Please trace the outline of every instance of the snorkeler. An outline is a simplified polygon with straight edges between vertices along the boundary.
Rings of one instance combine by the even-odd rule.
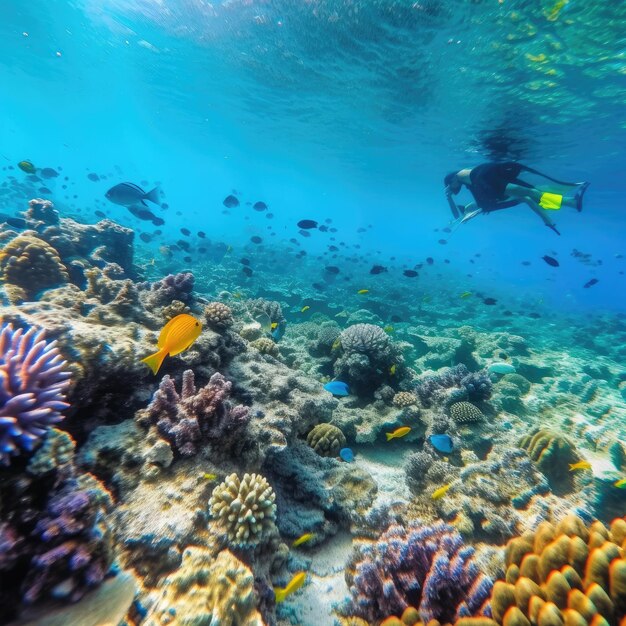
[[[581,212],[583,196],[589,184],[588,182],[572,183],[557,180],[524,165],[514,162],[502,162],[500,163],[487,163],[447,174],[444,179],[446,197],[454,217],[462,223],[482,213],[488,213],[525,203],[541,218],[544,224],[560,235],[548,211],[558,210],[563,206],[572,207]],[[551,181],[550,192],[539,188],[517,178],[522,172],[533,174]],[[457,205],[452,197],[460,192],[464,185],[474,197],[474,202],[465,205]],[[559,192],[572,191],[568,195]],[[572,189],[559,189],[563,187]]]

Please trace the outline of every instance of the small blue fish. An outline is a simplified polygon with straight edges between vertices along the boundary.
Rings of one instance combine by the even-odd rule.
[[[429,441],[436,450],[443,453],[451,453],[453,449],[453,440],[449,435],[445,434],[438,434],[436,435],[432,435],[429,437]]]
[[[349,448],[342,448],[339,453],[339,457],[345,462],[350,463],[354,462],[354,455],[353,451]]]
[[[349,387],[346,383],[339,381],[332,381],[325,384],[323,388],[327,391],[331,393],[335,396],[348,396],[350,393]]]
[[[271,336],[275,341],[279,341],[283,337],[284,333],[284,327],[278,326],[272,330],[270,334],[271,334]]]

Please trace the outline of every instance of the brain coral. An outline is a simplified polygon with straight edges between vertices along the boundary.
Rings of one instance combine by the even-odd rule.
[[[64,371],[66,363],[55,346],[55,342],[46,343],[43,338],[44,332],[31,328],[25,332],[21,329],[13,329],[12,324],[5,324],[0,329],[0,465],[8,465],[11,457],[19,454],[23,451],[30,452],[43,437],[50,426],[62,420],[61,411],[70,406],[65,401],[65,394],[69,385],[70,372]]]
[[[482,411],[472,404],[468,402],[455,402],[450,407],[450,415],[456,423],[469,423],[481,421],[484,417]]]
[[[410,392],[406,392],[402,391],[395,394],[392,401],[394,406],[401,408],[408,407],[417,404],[417,396]]]
[[[39,291],[67,282],[69,278],[67,271],[55,249],[43,240],[31,234],[24,233],[16,237],[5,246],[0,252],[0,276],[3,282],[20,287],[28,299],[34,298]]]
[[[389,344],[389,338],[382,328],[371,324],[356,324],[347,328],[341,332],[340,337],[341,345],[345,353],[361,353],[376,357],[387,349]]]
[[[237,474],[233,473],[214,489],[209,504],[212,516],[220,523],[230,543],[239,546],[256,546],[274,534],[275,530],[274,522],[276,515],[275,494],[268,482],[263,476],[245,473],[241,480]]]
[[[519,626],[532,624],[578,626],[607,626],[622,623],[626,614],[626,561],[623,557],[623,548],[626,537],[626,521],[622,518],[614,520],[609,529],[597,521],[587,528],[577,516],[569,515],[556,526],[544,521],[534,533],[527,533],[509,542],[505,551],[506,577],[494,585],[491,601],[493,619],[499,624]]]
[[[452,622],[457,618],[482,615],[492,587],[492,581],[480,573],[478,566],[473,559],[474,549],[464,545],[462,538],[453,528],[440,521],[431,526],[422,525],[416,520],[405,526],[391,526],[375,542],[362,544],[355,552],[345,578],[352,595],[349,613],[376,623],[389,615],[400,614],[409,606],[415,606],[425,622],[435,618],[443,622]]]
[[[339,428],[329,423],[323,423],[315,426],[309,433],[307,437],[307,443],[321,456],[330,457],[334,457],[338,455],[340,450],[346,445],[346,438]]]
[[[210,302],[205,306],[204,313],[207,324],[209,327],[215,330],[222,330],[231,326],[234,321],[231,309],[226,304],[219,302]]]

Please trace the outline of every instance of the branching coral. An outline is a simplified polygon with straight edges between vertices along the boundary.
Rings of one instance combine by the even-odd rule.
[[[21,329],[14,329],[11,324],[5,324],[0,329],[0,465],[8,465],[11,457],[34,449],[52,424],[58,423],[62,418],[61,412],[69,406],[65,401],[65,394],[69,386],[70,372],[64,371],[66,364],[53,341],[49,343],[43,339],[44,333],[32,327],[25,332]]]
[[[505,555],[507,569],[505,580],[494,585],[491,601],[493,619],[499,624],[518,626],[531,624],[602,625],[622,623],[626,612],[626,561],[623,557],[623,547],[626,536],[626,520],[615,519],[609,529],[597,521],[587,527],[577,516],[569,515],[556,526],[543,522],[534,533],[528,533],[509,542]]]
[[[449,369],[440,374],[423,375],[418,382],[415,391],[422,405],[428,408],[434,405],[448,405],[459,401],[481,402],[489,399],[492,392],[492,383],[488,375],[484,372],[470,373],[465,365],[461,364]]]
[[[138,412],[137,418],[141,423],[148,422],[155,423],[160,434],[167,439],[178,454],[187,457],[196,454],[202,441],[219,443],[220,449],[228,449],[230,445],[249,421],[248,408],[240,405],[231,408],[229,401],[232,384],[219,373],[213,374],[206,386],[198,390],[194,383],[194,375],[192,370],[186,370],[183,374],[181,393],[177,393],[173,379],[165,375],[149,406],[145,409]]]
[[[410,605],[417,608],[424,621],[436,619],[442,622],[452,622],[456,619],[484,614],[486,603],[492,588],[492,581],[481,573],[473,557],[474,549],[464,545],[462,538],[452,527],[440,522],[428,527],[415,521],[405,527],[393,525],[379,537],[377,541],[362,545],[354,554],[345,578],[352,595],[350,613],[364,618],[373,623],[390,615],[400,614]]]
[[[209,502],[210,512],[222,527],[229,542],[236,546],[255,546],[266,540],[276,532],[275,521],[276,514],[275,495],[270,485],[264,477],[256,474],[245,474],[241,480],[237,474],[233,473],[223,482],[215,488]]]

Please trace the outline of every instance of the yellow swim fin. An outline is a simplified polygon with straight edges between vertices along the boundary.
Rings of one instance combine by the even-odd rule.
[[[562,204],[563,196],[559,194],[544,192],[540,198],[539,205],[543,208],[547,210],[559,210]]]
[[[145,363],[150,367],[154,375],[156,375],[161,366],[164,359],[167,354],[167,350],[161,348],[159,351],[141,360]]]

